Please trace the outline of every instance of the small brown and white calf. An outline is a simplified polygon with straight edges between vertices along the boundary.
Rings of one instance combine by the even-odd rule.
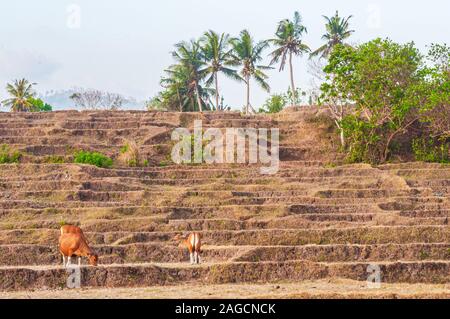
[[[183,239],[179,245],[179,247],[187,247],[189,251],[190,257],[190,263],[193,264],[200,264],[201,242],[201,234],[196,232],[194,232],[189,235],[187,239]],[[181,235],[177,235],[174,239],[179,240],[181,237]]]
[[[81,229],[76,226],[66,225],[60,228],[61,234],[59,240],[59,248],[63,258],[63,265],[66,267],[71,264],[71,257],[75,256],[78,257],[78,265],[81,266],[81,257],[87,257],[91,266],[97,266],[98,262],[98,255],[90,248],[86,239]],[[68,260],[66,264],[66,256]]]

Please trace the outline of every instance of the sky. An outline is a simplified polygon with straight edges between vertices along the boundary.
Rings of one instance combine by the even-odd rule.
[[[402,43],[412,41],[424,52],[430,43],[450,43],[450,1],[440,0],[419,1],[415,0],[339,0],[276,0],[169,0],[159,1],[137,0],[0,0],[0,98],[6,98],[5,85],[14,79],[24,77],[37,84],[36,90],[42,92],[80,87],[93,88],[110,91],[144,100],[156,95],[160,88],[159,82],[165,68],[173,62],[170,53],[175,43],[200,37],[208,29],[237,35],[243,29],[248,29],[257,41],[273,37],[278,20],[292,18],[295,11],[299,11],[308,30],[303,41],[313,49],[323,44],[321,37],[325,31],[323,15],[332,16],[337,9],[342,16],[354,15],[350,22],[355,32],[350,39],[351,43],[357,44],[379,37],[387,37]],[[244,84],[220,77],[220,89],[225,99],[225,104],[237,109],[243,107],[245,96]],[[310,85],[307,56],[294,60],[294,73],[297,86],[306,90]],[[290,84],[287,70],[281,73],[276,69],[269,72],[271,93],[285,92]],[[259,107],[269,95],[254,85],[251,95],[253,106]],[[265,63],[270,62],[267,56]]]

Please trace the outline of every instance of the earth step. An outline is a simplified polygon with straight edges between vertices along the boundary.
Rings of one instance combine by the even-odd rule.
[[[253,230],[242,230],[236,231],[224,230],[202,231],[204,244],[213,245],[233,245],[237,246],[260,245],[267,245],[276,246],[317,244],[321,245],[334,244],[362,244],[413,243],[417,242],[430,243],[446,242],[450,235],[450,226],[367,226],[365,227],[318,229],[275,229]],[[89,241],[95,244],[105,244],[122,245],[136,243],[163,242],[172,241],[176,234],[181,232],[130,232],[119,231],[115,232],[85,232]],[[14,230],[0,231],[0,245],[21,244],[34,244],[47,245],[58,242],[59,230],[31,229],[22,230]]]
[[[218,218],[229,218],[233,217],[241,220],[248,219],[254,216],[275,215],[288,215],[295,211],[288,205],[245,206],[224,206],[196,207],[192,208],[184,207],[158,206],[131,206],[103,207],[74,207],[70,208],[65,206],[58,207],[48,206],[44,206],[40,208],[25,207],[27,208],[3,209],[0,212],[3,221],[31,220],[35,220],[39,218],[47,218],[51,219],[68,217],[70,219],[84,220],[92,218],[91,216],[103,217],[110,219],[120,219],[124,216],[135,217],[144,216],[167,215],[168,219]],[[356,209],[350,205],[338,206],[322,205],[317,207],[304,205],[298,212],[302,212],[302,217],[307,218],[309,214],[314,218],[321,218],[320,215],[331,217],[335,215],[338,220],[350,215],[356,218],[352,210]],[[370,206],[363,206],[359,215],[365,218],[379,212]],[[33,202],[26,202],[29,204],[36,204]]]
[[[26,181],[4,182],[0,182],[0,191],[12,191],[16,192],[20,190],[21,191],[35,191],[39,190],[41,191],[50,190],[54,191],[63,190],[74,190],[78,189],[83,185],[79,182],[72,180],[48,180],[44,181]]]
[[[61,203],[65,203],[67,208],[78,207],[110,207],[115,205],[120,206],[152,205],[167,206],[202,207],[209,206],[238,205],[242,206],[259,205],[273,205],[277,204],[294,205],[319,205],[323,204],[340,206],[351,205],[353,208],[362,207],[357,204],[374,205],[379,202],[379,198],[318,198],[306,196],[298,197],[261,197],[249,198],[245,197],[237,198],[186,197],[180,192],[176,194],[165,194],[160,196],[152,197],[152,194],[144,191],[108,192],[102,192],[82,191],[70,192],[64,191],[58,192],[47,191],[45,192],[31,192],[15,193],[3,192],[3,198],[0,198],[0,208],[6,209],[13,208],[26,208],[64,207]],[[430,201],[423,204],[379,204],[380,209],[389,211],[396,210],[421,209],[444,209],[449,208],[450,202],[444,203],[437,203]]]
[[[189,262],[189,254],[186,248],[176,246],[177,241],[170,244],[172,245],[151,244],[136,244],[116,246],[98,245],[92,247],[99,256],[99,264],[103,265],[112,264],[137,263],[147,263],[151,262],[166,263],[178,263]],[[61,254],[57,245],[50,246],[40,245],[8,245],[4,246],[0,246],[0,266],[43,265],[58,265],[62,264]],[[225,262],[246,252],[250,248],[244,247],[213,247],[203,246],[201,256],[202,262]],[[83,258],[81,264],[87,264],[87,259]]]
[[[412,196],[422,195],[424,196],[431,195],[431,192],[420,189],[401,190],[375,189],[330,189],[328,190],[322,190],[315,193],[315,197],[328,198],[384,198],[389,197]]]
[[[405,261],[450,260],[450,244],[441,243],[431,244],[418,244],[356,245],[328,245],[288,246],[262,246],[258,247],[246,246],[239,247],[229,246],[213,247],[215,246],[203,246],[201,257],[203,262],[224,262],[229,261],[240,262],[291,261],[297,260],[319,262],[364,262]],[[176,246],[177,241],[167,245],[157,244],[134,244],[114,246],[103,245],[91,247],[99,254],[99,261],[101,265],[130,263],[147,263],[151,262],[164,263],[180,263],[189,261],[189,255],[186,248]],[[57,246],[27,245],[6,245],[0,247],[0,266],[43,265],[53,264],[58,265],[62,262],[60,253]],[[82,259],[83,264],[87,263],[87,259]]]
[[[69,189],[63,190],[57,190],[45,187],[43,183],[38,183],[40,190],[36,190],[18,191],[14,192],[14,199],[40,198],[53,197],[64,198],[68,200],[93,201],[98,200],[103,201],[114,200],[123,198],[133,198],[142,196],[161,197],[170,197],[178,195],[182,195],[186,198],[190,197],[195,198],[204,198],[231,199],[235,198],[242,199],[266,199],[270,198],[279,199],[305,199],[311,199],[314,197],[307,197],[307,190],[283,190],[277,191],[273,190],[267,191],[229,191],[225,190],[203,191],[190,191],[182,192],[178,189],[155,190],[149,188],[146,190],[141,187],[131,185],[105,182],[103,183],[96,183],[84,182],[80,184],[67,181],[66,184],[79,189],[73,190]],[[337,197],[338,199],[345,198],[375,198],[377,193],[384,194],[391,192],[389,191],[380,191],[362,190],[358,191],[350,190],[342,190],[349,197]],[[406,196],[407,194],[392,193],[389,197]],[[317,196],[328,200],[333,197]],[[367,193],[367,197],[358,197]],[[54,184],[52,186],[59,186]]]
[[[204,284],[247,283],[274,282],[285,281],[296,282],[333,277],[350,279],[363,281],[367,280],[367,270],[370,263],[319,263],[296,261],[290,262],[235,263],[205,264],[201,266],[152,264],[142,265],[128,265],[85,267],[81,268],[81,286],[86,287],[145,287],[158,285],[163,286],[189,283],[193,281]],[[44,267],[6,267],[0,268],[0,290],[59,289],[65,288],[70,272],[60,266],[54,267]],[[448,283],[448,274],[450,270],[450,261],[428,261],[426,262],[407,262],[379,263],[383,283]]]
[[[441,179],[450,179],[450,167],[446,166],[448,167],[441,169],[437,168],[429,169],[423,169],[403,170],[399,170],[397,174],[402,177],[408,179],[408,178],[415,179],[434,179],[432,178]]]
[[[446,218],[450,217],[450,209],[444,209],[440,210],[421,210],[403,211],[399,212],[400,216],[411,217],[415,218],[426,217],[441,217]]]
[[[423,244],[415,243],[413,244],[395,244],[373,245],[325,245],[291,246],[257,247],[249,250],[241,256],[234,259],[234,261],[247,261],[249,262],[272,261],[305,260],[317,262],[337,262],[370,261],[374,262],[383,261],[408,261],[431,260],[445,260],[450,261],[450,243]]]
[[[380,165],[376,167],[383,170],[389,170],[410,169],[450,169],[450,166],[447,164],[432,163],[420,162],[410,162],[406,163],[400,163],[390,164]]]
[[[75,218],[71,215],[59,215],[56,223],[55,216],[38,216],[27,221],[7,220],[0,221],[0,230],[23,229],[59,229],[62,222],[81,226],[85,231],[100,232],[123,231],[135,232],[162,231],[192,231],[225,230],[278,229],[309,228],[319,229],[324,228],[343,228],[374,225],[378,226],[387,225],[406,226],[448,225],[448,217],[422,217],[410,218],[402,216],[397,213],[393,215],[389,214],[347,214],[331,215],[327,214],[292,216],[267,219],[262,219],[256,215],[247,221],[227,219],[196,219],[170,220],[167,214],[156,215],[149,217],[133,217],[109,220],[102,218],[102,213],[96,219],[80,218]]]

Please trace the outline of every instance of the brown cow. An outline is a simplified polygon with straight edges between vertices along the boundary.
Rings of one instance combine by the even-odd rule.
[[[72,256],[78,256],[78,265],[81,265],[81,257],[88,257],[90,265],[97,266],[98,262],[98,256],[89,246],[82,231],[79,227],[68,225],[64,225],[66,226],[61,227],[61,234],[59,240],[59,248],[61,253],[63,257],[63,265],[66,267],[70,265]],[[67,264],[65,257],[69,258],[68,259]]]
[[[190,255],[190,263],[193,264],[200,264],[201,241],[201,234],[196,232],[194,232],[189,235],[187,239],[183,239],[179,245],[179,247],[187,247],[189,251]],[[179,240],[181,237],[181,235],[177,235],[174,240]]]
[[[81,234],[87,243],[89,243],[88,242],[85,237],[83,232],[80,227],[72,225],[63,225],[60,229],[61,235],[64,234],[68,233],[77,234]]]

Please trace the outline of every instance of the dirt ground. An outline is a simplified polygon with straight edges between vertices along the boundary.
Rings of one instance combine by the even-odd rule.
[[[190,284],[186,285],[142,288],[119,288],[97,289],[53,290],[34,291],[0,292],[0,299],[57,299],[61,298],[76,299],[107,299],[111,298],[128,299],[175,299],[182,298],[203,299],[207,298],[214,299],[220,298],[233,299],[241,299],[250,298],[263,299],[267,298],[284,299],[292,298],[297,299],[332,298],[413,298],[437,298],[450,299],[450,284],[442,285],[416,284],[381,284],[381,288],[369,288],[366,282],[362,282],[340,279],[327,279],[316,281],[310,281],[299,283],[251,284],[201,285]]]

